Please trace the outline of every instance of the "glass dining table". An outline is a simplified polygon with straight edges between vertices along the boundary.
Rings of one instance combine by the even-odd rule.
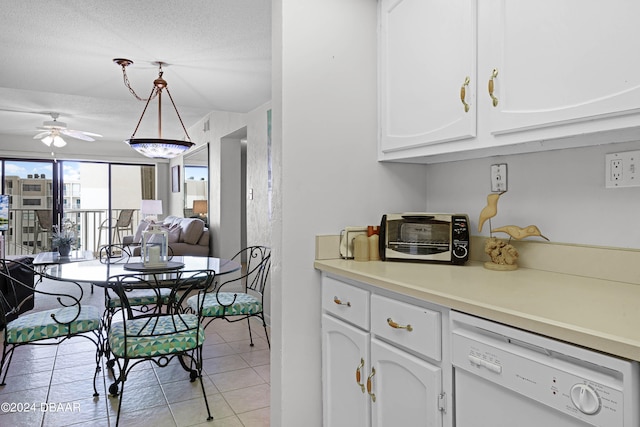
[[[111,277],[124,274],[162,273],[167,275],[167,279],[178,271],[214,270],[218,276],[241,270],[241,264],[234,260],[211,257],[181,256],[175,256],[171,259],[172,265],[179,264],[185,264],[180,269],[170,268],[165,269],[161,267],[152,270],[132,269],[131,265],[141,265],[141,257],[132,257],[126,262],[114,262],[106,263],[98,259],[71,263],[52,265],[42,274],[46,277],[90,284],[103,287],[107,286]]]

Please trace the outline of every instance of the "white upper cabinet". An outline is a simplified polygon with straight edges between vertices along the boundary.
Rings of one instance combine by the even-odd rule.
[[[407,148],[424,146],[445,141],[475,137],[476,122],[475,101],[471,88],[475,83],[476,52],[475,31],[475,2],[471,0],[456,1],[444,0],[382,0],[380,6],[380,109],[381,133],[380,148],[383,153],[390,153]],[[464,101],[469,105],[466,109],[459,95],[463,86],[465,93]]]
[[[636,0],[552,0],[522,1],[491,0],[481,3],[487,8],[481,11],[480,20],[483,30],[487,35],[480,46],[479,73],[488,80],[493,69],[499,70],[494,85],[498,106],[489,106],[491,134],[499,134],[573,124],[625,115],[640,110],[640,2]],[[602,130],[610,126],[602,123]]]
[[[577,146],[623,140],[626,135],[637,136],[640,128],[640,46],[640,3],[636,0],[542,0],[538,1],[474,0],[380,0],[380,160],[437,161]],[[465,98],[470,110],[465,114],[460,96],[460,88],[467,75],[471,83],[465,88]]]

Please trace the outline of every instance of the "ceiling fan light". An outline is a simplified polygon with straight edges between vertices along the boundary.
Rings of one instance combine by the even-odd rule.
[[[189,149],[195,144],[189,141],[185,141],[153,138],[132,138],[124,141],[132,148],[139,153],[149,158],[170,159],[175,157],[183,153]]]
[[[66,145],[67,144],[65,140],[59,136],[56,135],[53,139],[53,145],[56,147],[62,147]]]
[[[40,140],[44,143],[44,144],[50,147],[53,141],[53,139],[49,134]]]

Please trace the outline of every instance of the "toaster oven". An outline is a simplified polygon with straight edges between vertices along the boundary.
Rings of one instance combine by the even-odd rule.
[[[467,214],[425,213],[397,213],[397,214],[384,214],[381,221],[379,243],[381,260],[393,261],[442,262],[456,264],[464,264],[469,258],[469,223]]]

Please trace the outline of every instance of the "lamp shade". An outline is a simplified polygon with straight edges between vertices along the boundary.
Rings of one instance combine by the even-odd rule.
[[[193,203],[193,212],[196,214],[205,214],[208,212],[207,201],[208,200],[194,200]]]
[[[153,158],[170,159],[182,154],[194,145],[192,142],[176,140],[152,138],[132,138],[124,141],[127,143],[135,150],[139,153],[147,157]]]
[[[163,213],[162,206],[162,200],[142,200],[141,205],[141,211],[143,215],[159,215]]]

